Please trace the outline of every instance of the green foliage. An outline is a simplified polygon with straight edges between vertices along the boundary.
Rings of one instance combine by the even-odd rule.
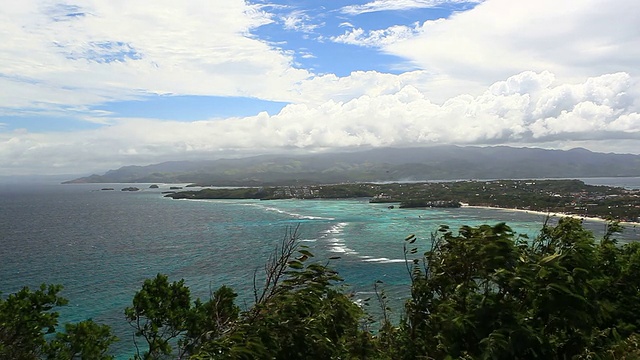
[[[172,282],[162,273],[145,281],[124,314],[139,338],[144,338],[146,351],[135,353],[134,358],[155,359],[551,359],[640,359],[640,243],[617,244],[615,234],[623,229],[616,223],[610,223],[603,239],[597,242],[577,219],[563,218],[554,227],[546,224],[535,239],[521,237],[505,224],[464,226],[455,232],[444,225],[431,237],[431,249],[417,258],[416,235],[406,236],[404,247],[407,271],[411,281],[410,295],[399,324],[392,323],[382,281],[373,284],[382,316],[377,332],[368,329],[375,322],[355,303],[338,274],[325,263],[318,262],[307,248],[298,245],[296,230],[287,234],[266,263],[263,274],[254,273],[254,304],[243,311],[235,303],[237,293],[225,285],[212,292],[209,301],[191,300],[190,292],[183,280]],[[107,326],[97,324],[90,320],[66,325],[64,333],[55,333],[59,315],[51,309],[67,301],[58,296],[61,286],[42,286],[34,292],[26,288],[0,301],[0,359],[111,359],[106,350],[116,340]]]
[[[65,324],[65,333],[57,333],[55,339],[49,344],[49,359],[62,360],[70,359],[97,360],[109,360],[114,358],[106,353],[110,345],[118,339],[111,334],[110,326],[95,323],[91,320],[87,320],[76,324]]]
[[[257,188],[219,189],[203,189],[199,191],[176,192],[165,196],[177,199],[275,199],[348,198],[368,197],[372,203],[399,203],[401,208],[430,207],[460,207],[462,202],[471,205],[521,209],[557,213],[555,212],[615,219],[622,221],[636,221],[640,216],[640,191],[616,187],[588,185],[579,180],[537,180],[508,180],[407,183],[358,183],[323,185],[300,184],[296,185],[268,186]]]
[[[261,292],[256,288],[255,295],[256,303],[249,309],[241,314],[238,320],[227,333],[215,340],[205,344],[196,359],[323,359],[344,358],[350,354],[357,354],[367,350],[366,342],[370,340],[359,331],[359,325],[364,313],[337,284],[341,281],[337,273],[325,265],[307,262],[314,256],[306,248],[297,246],[297,237],[294,233],[285,239],[279,248],[275,250],[265,269],[264,286]]]
[[[32,291],[26,287],[14,294],[10,294],[5,300],[0,299],[0,359],[36,359],[46,352],[47,342],[44,336],[55,332],[55,328],[58,324],[58,313],[49,311],[56,306],[66,305],[67,300],[57,295],[63,288],[59,285],[48,285],[42,284],[38,290]]]
[[[230,287],[222,286],[213,293],[210,300],[204,303],[198,299],[191,305],[189,291],[182,281],[170,283],[166,275],[159,274],[153,279],[147,279],[140,290],[135,294],[132,307],[126,309],[125,313],[137,336],[145,339],[148,349],[142,355],[136,354],[137,358],[151,359],[192,357],[198,359],[254,359],[258,358],[279,359],[322,359],[339,358],[346,354],[367,352],[368,348],[365,344],[371,339],[358,330],[364,313],[337,284],[341,281],[336,272],[322,264],[308,261],[314,256],[304,247],[298,245],[295,231],[286,235],[265,266],[264,285],[260,290],[257,285],[258,275],[255,276],[255,304],[243,312],[234,302],[237,295]]]
[[[32,291],[26,287],[4,299],[0,298],[0,359],[12,359],[21,360],[46,358],[59,360],[76,359],[111,359],[112,357],[106,354],[110,345],[117,340],[108,326],[97,324],[90,320],[84,321],[77,324],[65,324],[65,332],[56,332],[59,314],[51,309],[57,306],[67,305],[67,300],[57,294],[63,289],[61,285],[48,285],[42,284],[38,290]]]
[[[393,358],[436,358],[510,359],[523,358],[559,359],[605,357],[635,344],[629,336],[635,332],[640,318],[639,306],[640,273],[631,269],[640,269],[639,247],[636,243],[617,247],[611,237],[620,228],[615,224],[602,242],[596,244],[592,234],[584,229],[578,219],[562,218],[556,226],[545,226],[538,237],[529,242],[519,237],[503,223],[494,226],[462,227],[456,235],[444,225],[432,239],[432,249],[424,254],[424,258],[411,261],[411,297],[406,304],[404,317],[398,327],[381,333],[385,338],[385,352]],[[412,244],[416,238],[411,236],[406,239],[407,244]],[[405,248],[405,252],[411,255],[413,249]]]
[[[141,290],[136,293],[133,299],[133,306],[125,309],[125,315],[130,324],[135,330],[135,336],[144,338],[148,345],[148,349],[141,358],[148,359],[159,359],[165,356],[171,356],[173,352],[172,341],[187,331],[187,320],[190,314],[191,307],[190,290],[184,285],[184,281],[169,283],[167,275],[158,274],[155,278],[145,280]],[[141,357],[137,353],[135,357]]]
[[[186,337],[182,340],[181,344],[185,347],[186,353],[195,353],[206,343],[219,338],[226,332],[227,332],[238,318],[241,309],[234,302],[237,295],[230,287],[222,286],[215,291],[208,302],[203,303],[197,299],[187,319],[188,320]]]

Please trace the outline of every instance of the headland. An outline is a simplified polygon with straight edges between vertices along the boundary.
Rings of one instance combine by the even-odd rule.
[[[329,199],[368,198],[371,203],[399,204],[400,208],[459,207],[463,205],[495,208],[569,216],[595,218],[635,223],[640,222],[640,190],[633,190],[617,187],[588,185],[579,180],[473,180],[441,182],[391,183],[364,183],[321,185],[281,186],[232,188],[208,188],[197,191],[181,191],[165,196],[177,199],[255,199],[266,200],[289,199]]]

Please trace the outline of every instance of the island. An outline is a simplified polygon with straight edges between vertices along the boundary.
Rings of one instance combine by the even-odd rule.
[[[634,190],[617,187],[589,185],[579,180],[537,180],[473,180],[441,182],[391,183],[364,183],[321,185],[255,187],[235,188],[209,188],[196,191],[182,191],[165,195],[174,199],[255,199],[266,200],[289,199],[329,199],[368,198],[371,203],[398,203],[400,208],[414,208],[437,207],[451,208],[463,205],[568,214],[583,217],[594,217],[631,222],[640,222],[640,190]]]

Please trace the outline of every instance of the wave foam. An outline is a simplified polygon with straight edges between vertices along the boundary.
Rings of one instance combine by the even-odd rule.
[[[336,246],[333,246],[329,248],[329,252],[340,253],[350,255],[357,255],[358,253],[352,249],[351,249],[347,247],[343,244],[336,244]]]
[[[267,211],[271,211],[279,213],[285,215],[293,217],[298,219],[309,220],[336,220],[333,218],[323,217],[317,216],[305,215],[297,213],[287,211],[273,207],[265,207],[263,208]]]
[[[403,263],[406,261],[403,259],[398,259],[380,258],[367,258],[362,260],[365,262],[382,263]]]

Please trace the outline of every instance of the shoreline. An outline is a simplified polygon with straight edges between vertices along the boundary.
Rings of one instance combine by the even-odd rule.
[[[513,212],[518,212],[530,214],[535,215],[539,215],[551,217],[568,217],[576,219],[584,220],[602,222],[604,223],[608,221],[604,218],[598,217],[582,216],[574,214],[570,214],[558,212],[546,212],[542,211],[530,210],[511,208],[507,208],[487,206],[481,206],[462,204],[461,208],[471,208],[484,209],[499,210]],[[619,220],[619,224],[623,226],[631,226],[636,227],[640,226],[640,222],[620,221]]]

